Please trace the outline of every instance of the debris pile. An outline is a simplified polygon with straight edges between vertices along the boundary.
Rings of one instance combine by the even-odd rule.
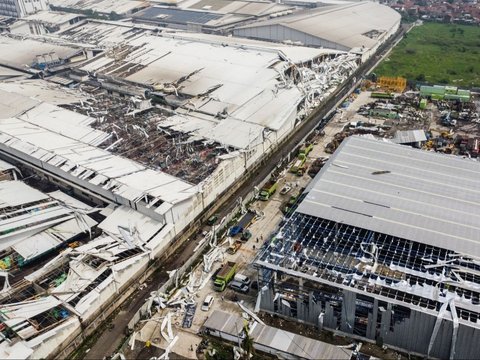
[[[160,121],[166,119],[163,111],[150,105],[149,101],[135,98],[128,100],[118,97],[107,95],[100,89],[89,88],[88,91],[92,98],[77,104],[65,105],[65,107],[96,119],[91,125],[95,129],[101,130],[111,135],[108,141],[102,143],[102,148],[114,153],[136,161],[152,169],[159,170],[194,184],[198,184],[212,173],[218,165],[218,155],[227,154],[227,149],[216,142],[192,137],[187,133],[178,132],[159,125]]]
[[[306,96],[299,116],[308,114],[330,95],[337,86],[347,79],[350,74],[357,68],[357,56],[353,54],[343,54],[331,58],[323,59],[318,62],[314,62],[309,66],[300,66],[292,65],[291,71],[286,72],[286,77],[282,76],[283,81],[286,88],[293,82]]]

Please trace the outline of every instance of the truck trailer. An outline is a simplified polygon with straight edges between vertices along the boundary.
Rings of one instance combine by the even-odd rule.
[[[305,172],[306,162],[308,154],[312,151],[313,147],[313,143],[306,143],[305,145],[301,147],[298,153],[297,158],[297,159],[290,169],[290,172],[295,174],[299,176],[303,176],[304,172]]]
[[[235,275],[237,267],[237,264],[234,262],[227,262],[220,270],[217,274],[215,280],[214,284],[214,288],[215,290],[220,292],[224,290],[229,282],[232,280]]]
[[[271,179],[262,189],[260,192],[259,199],[263,201],[267,201],[275,192],[278,186],[278,182],[272,179]]]

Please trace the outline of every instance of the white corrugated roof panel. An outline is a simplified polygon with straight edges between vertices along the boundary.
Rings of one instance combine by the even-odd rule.
[[[100,223],[98,227],[108,233],[114,235],[119,238],[122,238],[119,227],[130,230],[138,234],[140,240],[146,242],[163,227],[163,224],[126,206],[120,206],[102,222]]]
[[[38,299],[25,301],[3,305],[0,305],[0,316],[6,321],[4,321],[7,326],[11,327],[17,324],[49,310],[61,304],[61,301],[52,296],[46,296]]]
[[[13,207],[48,199],[48,196],[37,190],[27,185],[21,181],[0,181],[0,208]]]
[[[373,48],[377,43],[377,38],[367,36],[368,32],[375,31],[381,34],[387,32],[396,24],[400,23],[400,14],[387,6],[368,1],[351,3],[343,5],[331,5],[307,10],[290,15],[255,23],[237,29],[244,29],[271,26],[278,26],[293,29],[306,34],[341,45],[347,48],[353,48],[365,46],[367,48]]]
[[[36,58],[36,55],[53,54],[60,58],[66,58],[76,53],[79,49],[73,47],[55,44],[47,42],[34,40],[35,39],[24,38],[20,41],[17,39],[9,37],[4,35],[0,35],[0,63],[11,64],[19,67],[32,66]]]
[[[265,127],[257,124],[239,120],[230,117],[223,120],[212,129],[203,129],[198,131],[199,135],[212,139],[222,144],[232,146],[238,148],[245,148],[251,145],[255,145],[261,143],[263,140],[262,134]]]
[[[29,98],[19,94],[7,92],[2,91],[0,98],[0,119],[6,119],[11,118],[24,112],[38,105],[39,101]]]
[[[156,171],[149,169],[145,169],[144,171],[132,173],[121,177],[116,180],[130,187],[141,190],[145,193],[149,194],[155,198],[159,197],[164,201],[174,203],[185,200],[198,192],[197,186],[185,182],[175,177],[165,173]]]
[[[259,345],[268,349],[273,353],[282,352],[278,354],[281,358],[283,354],[288,354],[290,359],[292,355],[296,358],[317,359],[342,359],[346,360],[350,359],[352,355],[352,351],[344,348],[340,348],[334,345],[323,342],[266,325],[255,323],[251,328],[250,332],[254,345]],[[206,321],[203,326],[208,329],[216,330],[225,334],[237,336],[243,332],[244,320],[236,315],[224,312],[219,310],[215,310]]]
[[[308,195],[298,208],[298,212],[339,222],[414,241],[469,254],[480,256],[480,163],[457,157],[428,152],[390,143],[358,137],[351,137],[344,141],[310,186]]]
[[[398,144],[406,144],[411,143],[422,142],[427,140],[424,130],[407,130],[403,131],[396,131],[395,136],[391,141]]]

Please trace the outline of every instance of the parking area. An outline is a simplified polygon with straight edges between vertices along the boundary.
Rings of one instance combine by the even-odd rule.
[[[147,346],[154,346],[164,349],[170,345],[172,350],[176,355],[188,358],[196,358],[199,354],[195,351],[202,341],[200,331],[202,326],[210,314],[216,309],[240,315],[245,311],[238,305],[238,301],[249,310],[254,310],[257,297],[256,280],[256,271],[251,265],[259,249],[278,227],[283,218],[286,209],[309,183],[312,178],[307,172],[300,176],[291,172],[291,166],[297,158],[292,158],[290,164],[278,175],[276,191],[265,201],[256,200],[249,204],[248,209],[256,215],[245,230],[251,233],[250,238],[240,242],[241,232],[232,238],[227,235],[224,239],[218,239],[217,251],[218,255],[210,268],[206,270],[205,261],[200,262],[190,274],[179,282],[179,288],[170,295],[171,298],[188,298],[188,301],[181,301],[176,305],[168,305],[164,308],[157,307],[158,311],[149,319],[139,324],[139,329],[135,336],[137,349]],[[350,120],[350,114],[354,114],[361,105],[368,100],[368,96],[362,93],[346,108],[338,111],[322,132],[310,137],[309,141],[313,146],[306,158],[305,164],[307,169],[319,158],[325,158],[329,156],[325,149],[325,145],[330,142],[337,133],[342,130]],[[243,293],[227,288],[220,292],[214,289],[214,275],[225,263],[236,263],[236,273],[249,277],[252,285],[247,293]],[[173,334],[178,337],[173,346],[162,335],[162,324],[169,315]],[[207,296],[212,296],[214,301],[206,312],[201,309],[203,302]],[[195,305],[195,311],[187,323],[191,322],[191,327],[182,327],[187,313],[192,313],[191,306]],[[230,253],[229,249],[236,240],[240,245],[234,253]],[[204,230],[210,230],[210,226],[206,225]],[[165,325],[164,333],[169,331]]]

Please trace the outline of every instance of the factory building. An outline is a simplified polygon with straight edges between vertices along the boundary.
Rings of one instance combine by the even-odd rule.
[[[67,10],[70,12],[74,10],[79,13],[95,13],[107,16],[114,14],[124,16],[130,15],[143,9],[149,6],[148,2],[141,0],[120,0],[122,1],[114,0],[50,0],[49,2],[53,10]]]
[[[56,32],[57,31],[65,30],[78,22],[85,21],[85,16],[80,14],[59,12],[41,11],[18,20],[14,23],[9,25],[7,31],[16,34],[26,34],[39,35]]]
[[[153,6],[148,8],[133,15],[134,21],[155,25],[161,27],[208,33],[217,33],[221,34],[230,33],[234,27],[255,21],[268,19],[271,16],[282,16],[293,13],[294,7],[273,2],[257,1],[244,1],[204,0],[194,0],[183,3],[176,7],[168,6]]]
[[[268,154],[358,67],[358,56],[335,50],[298,47],[202,34],[161,34],[144,25],[118,24],[91,21],[56,33],[42,40],[3,34],[0,44],[0,69],[6,78],[17,77],[16,81],[0,83],[0,157],[13,165],[5,165],[6,176],[16,176],[16,168],[96,208],[99,214],[88,220],[88,209],[56,206],[61,224],[57,223],[56,213],[38,211],[38,216],[46,215],[45,224],[18,218],[22,239],[4,243],[6,265],[33,263],[40,257],[49,256],[86,231],[91,237],[56,256],[28,276],[17,273],[15,281],[0,294],[0,311],[6,339],[0,342],[0,358],[53,357],[81,333],[83,327],[107,311],[113,299],[131,286],[145,270],[199,215]],[[25,204],[33,206],[55,203],[53,191],[43,197],[31,190],[32,200],[25,198]],[[35,54],[54,54],[61,60],[42,66]],[[41,72],[45,79],[30,79]],[[16,234],[8,232],[6,238]]]
[[[352,136],[345,140],[307,188],[296,210],[264,248],[255,261],[259,278],[259,305],[262,310],[361,340],[374,342],[414,354],[435,358],[474,359],[480,354],[480,279],[479,275],[480,239],[479,215],[480,211],[480,164],[469,160],[427,152],[396,144]]]
[[[15,106],[0,100],[4,122],[0,125],[3,137],[0,147],[12,161],[19,161],[47,174],[92,198],[127,206],[170,226],[171,237],[177,234],[252,166],[275,147],[317,104],[334,90],[337,84],[357,67],[355,56],[331,50],[287,47],[244,40],[243,44],[234,39],[203,35],[197,39],[194,34],[154,36],[138,30],[132,37],[129,28],[121,28],[123,35],[111,52],[77,64],[76,72],[88,76],[93,73],[103,80],[95,85],[84,84],[81,89],[90,96],[87,103],[75,100],[61,108],[19,94],[3,92],[5,99],[14,99]],[[111,25],[94,23],[80,26],[78,32],[70,29],[67,35],[80,39],[83,34],[97,35],[98,26],[116,29]],[[150,87],[149,98],[125,102],[125,96],[145,92]],[[292,68],[294,63],[307,80],[301,83]],[[105,108],[113,109],[98,121],[86,114],[103,114]],[[68,48],[57,46],[57,53],[69,52]],[[16,131],[15,127],[29,129],[28,133]],[[112,40],[110,31],[106,37]],[[160,110],[158,104],[167,111]]]
[[[34,180],[34,185],[57,190],[44,192],[30,186],[20,179],[20,171],[10,164],[0,160],[2,175],[0,182],[0,207],[2,211],[0,222],[0,359],[47,358],[81,333],[82,325],[103,314],[112,298],[125,289],[130,287],[152,258],[152,249],[159,247],[159,243],[166,237],[169,227],[128,207],[111,204],[107,207],[93,206],[81,201],[62,191],[50,183]]]
[[[306,46],[321,47],[354,52],[361,55],[363,61],[375,53],[376,49],[398,30],[401,18],[400,14],[387,6],[372,2],[353,3],[330,5],[311,9],[280,17],[274,17],[268,20],[238,27],[232,31],[235,36],[245,37],[280,42],[292,43]]]
[[[17,18],[21,18],[28,15],[33,14],[39,11],[48,9],[48,1],[44,0],[0,0],[0,15]]]

